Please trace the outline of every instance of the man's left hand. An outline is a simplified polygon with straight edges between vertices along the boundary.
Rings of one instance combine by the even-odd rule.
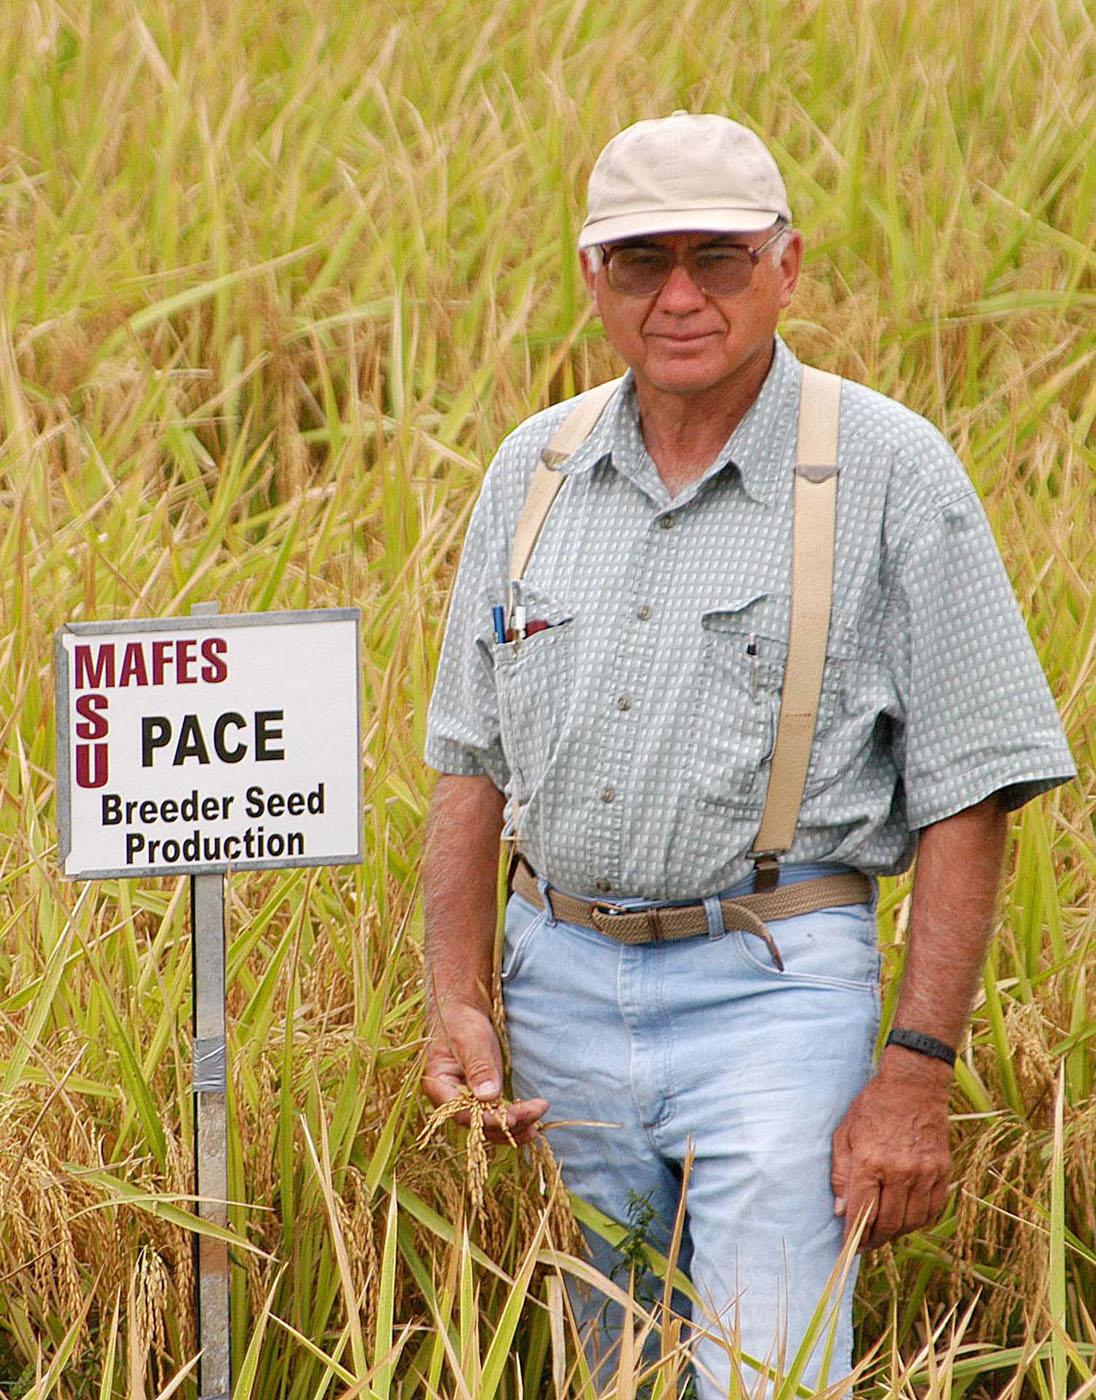
[[[893,1064],[888,1056],[908,1057],[912,1052],[888,1048],[879,1071],[854,1100],[833,1136],[831,1180],[837,1215],[844,1216],[846,1240],[866,1211],[868,1221],[858,1249],[865,1251],[933,1222],[941,1213],[946,1199],[950,1167],[948,1144],[948,1093],[951,1071],[941,1063]]]

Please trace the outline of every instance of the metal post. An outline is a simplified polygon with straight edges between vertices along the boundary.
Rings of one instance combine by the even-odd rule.
[[[226,1021],[225,1016],[225,880],[221,874],[191,876],[193,1014],[195,1178],[199,1217],[227,1227],[228,1171]],[[199,1400],[231,1400],[228,1245],[203,1235],[197,1235],[196,1329],[199,1347]],[[191,615],[217,614],[217,602],[193,605]]]

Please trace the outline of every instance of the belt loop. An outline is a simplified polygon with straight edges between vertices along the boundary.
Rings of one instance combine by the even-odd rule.
[[[554,927],[557,923],[549,893],[550,886],[547,878],[537,876],[537,884],[546,914],[546,922],[549,927]]]
[[[727,931],[724,922],[721,902],[718,896],[713,895],[704,898],[703,903],[708,925],[708,934],[711,939],[718,939],[724,936]]]

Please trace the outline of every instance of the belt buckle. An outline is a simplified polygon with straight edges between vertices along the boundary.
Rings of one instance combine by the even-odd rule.
[[[649,938],[634,941],[659,942],[664,941],[660,915],[662,906],[652,906],[632,908],[603,901],[596,901],[591,905],[593,915],[600,914],[610,922],[614,919],[623,916],[641,916],[646,923]],[[610,931],[604,930],[610,937],[614,936]],[[597,922],[595,917],[595,927]]]

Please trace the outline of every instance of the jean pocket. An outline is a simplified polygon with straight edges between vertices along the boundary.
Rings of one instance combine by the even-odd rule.
[[[778,983],[800,983],[876,993],[879,985],[880,965],[875,917],[870,905],[865,904],[831,908],[772,922],[767,926],[785,964],[782,971],[776,967],[762,941],[754,935],[739,932],[732,935],[740,958],[751,969]]]
[[[519,804],[526,802],[546,772],[565,729],[571,703],[573,682],[574,618],[566,618],[522,640],[494,648],[495,678],[498,698],[501,741],[513,781],[514,796]]]
[[[512,895],[506,907],[500,977],[503,984],[510,982],[519,971],[538,932],[546,921],[547,911],[543,909],[539,910],[519,895]]]

